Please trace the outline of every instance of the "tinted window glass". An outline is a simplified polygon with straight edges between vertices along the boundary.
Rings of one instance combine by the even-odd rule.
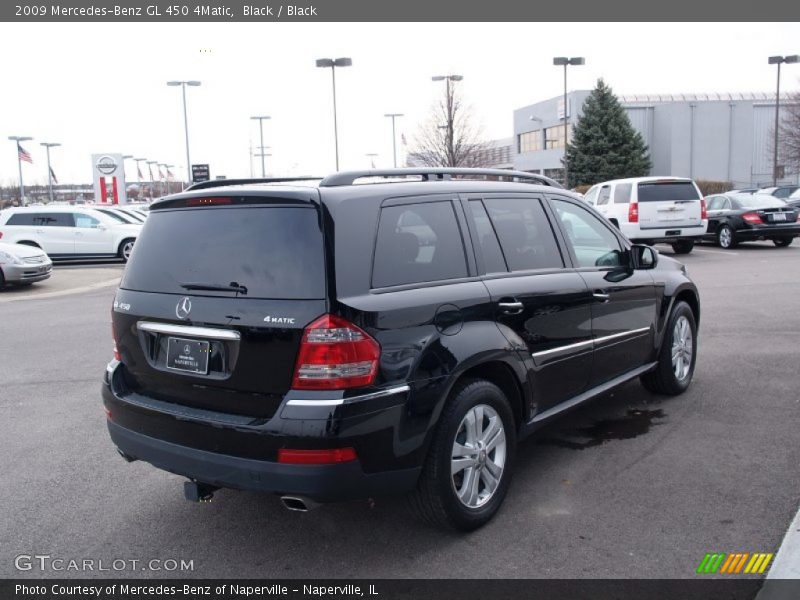
[[[60,226],[73,227],[72,213],[61,213],[21,212],[12,215],[6,225],[25,225],[41,227],[48,226]]]
[[[631,191],[632,189],[632,184],[628,183],[622,184],[617,184],[614,191],[614,204],[626,204],[630,202]]]
[[[563,262],[550,225],[539,200],[534,198],[521,199],[488,199],[484,202],[498,236],[508,266],[511,271],[564,267]]]
[[[595,199],[598,193],[599,189],[600,188],[594,187],[593,186],[586,194],[584,198],[585,201],[590,204],[594,204],[595,203]]]
[[[604,186],[600,189],[596,204],[599,205],[604,205],[608,203],[610,196],[611,190],[610,186]]]
[[[316,210],[296,207],[239,207],[153,211],[144,225],[136,243],[136,248],[125,270],[121,286],[126,289],[179,294],[187,293],[180,283],[211,283],[224,285],[235,282],[248,288],[247,298],[295,299],[317,299],[325,297],[325,280],[323,239]],[[192,295],[218,295],[233,297],[232,292],[192,291]]]
[[[769,195],[759,194],[753,194],[751,195],[740,195],[736,197],[736,199],[741,207],[746,208],[755,208],[759,209],[764,208],[777,208],[786,206],[786,202],[782,200]]]
[[[664,201],[689,200],[695,200],[700,198],[696,189],[693,183],[689,181],[681,181],[677,182],[650,182],[638,184],[638,202]]]
[[[381,212],[375,254],[372,282],[373,288],[467,277],[466,261],[460,232],[452,205],[449,201],[386,207]]]
[[[724,197],[722,196],[714,196],[708,199],[707,208],[709,210],[719,210],[722,208]]]
[[[621,254],[622,248],[617,238],[609,229],[602,220],[583,208],[561,200],[553,200],[552,204],[566,232],[568,241],[572,247],[580,267],[611,266],[617,266],[623,264]]]
[[[506,272],[507,268],[503,256],[497,237],[484,207],[481,201],[470,201],[471,211],[475,222],[478,239],[478,244],[482,251],[486,273]]]

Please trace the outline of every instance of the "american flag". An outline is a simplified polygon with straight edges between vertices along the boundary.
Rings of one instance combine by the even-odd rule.
[[[167,169],[167,180],[170,181],[174,181],[174,175],[168,167]]]
[[[58,180],[55,173],[52,168],[51,166],[49,169],[52,180],[54,183],[58,184]]]
[[[18,142],[18,159],[21,161],[27,162],[33,165],[33,161],[31,155],[27,151],[23,149],[21,145]]]
[[[159,177],[160,182],[161,181],[165,180],[165,176],[162,169],[161,165],[159,165],[158,173]]]
[[[137,163],[137,171],[138,179],[141,181],[143,178],[140,166],[138,162]]]

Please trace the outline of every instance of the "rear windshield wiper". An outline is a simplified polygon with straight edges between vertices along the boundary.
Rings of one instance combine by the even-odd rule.
[[[246,287],[235,282],[231,282],[227,284],[205,283],[199,282],[188,282],[178,284],[183,288],[189,290],[214,291],[231,291],[239,294],[246,295],[248,291]]]

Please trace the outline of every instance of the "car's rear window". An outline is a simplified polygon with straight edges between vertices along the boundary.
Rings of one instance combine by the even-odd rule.
[[[638,202],[695,200],[700,199],[698,192],[694,185],[691,181],[671,181],[667,182],[644,182],[638,184]]]
[[[777,208],[784,207],[788,204],[782,200],[773,196],[764,194],[758,194],[746,195],[742,194],[734,197],[741,207],[752,208]]]
[[[140,291],[180,294],[234,296],[232,292],[187,290],[180,284],[193,283],[227,285],[232,282],[247,288],[246,298],[293,299],[320,299],[325,297],[325,275],[323,239],[317,211],[313,208],[248,206],[238,207],[185,209],[152,211],[137,239],[132,257],[125,270],[121,285],[125,289]]]

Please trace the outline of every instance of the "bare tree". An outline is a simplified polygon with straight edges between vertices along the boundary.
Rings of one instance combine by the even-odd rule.
[[[414,136],[412,147],[409,152],[409,163],[431,167],[480,167],[487,166],[487,145],[481,138],[481,128],[477,123],[471,107],[466,106],[455,82],[448,80],[442,96],[431,108],[430,114]]]
[[[779,128],[780,136],[780,162],[787,166],[787,172],[800,172],[800,91],[796,91],[788,94],[788,101],[782,102],[783,114]]]

